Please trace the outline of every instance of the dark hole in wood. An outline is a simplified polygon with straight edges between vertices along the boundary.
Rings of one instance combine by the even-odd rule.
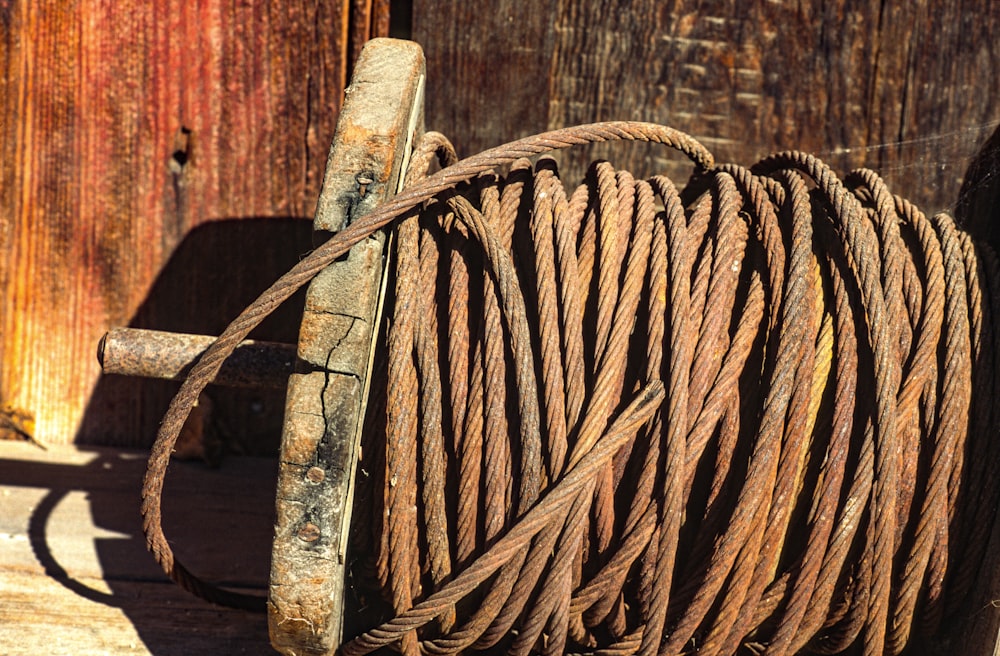
[[[192,132],[188,127],[181,126],[175,138],[175,149],[171,156],[172,163],[179,167],[184,167],[190,158],[190,136]]]

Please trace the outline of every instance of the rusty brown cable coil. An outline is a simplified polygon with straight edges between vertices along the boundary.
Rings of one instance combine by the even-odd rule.
[[[334,238],[282,279],[236,320],[193,370],[168,412],[150,460],[142,505],[150,549],[183,586],[216,602],[242,601],[193,577],[175,562],[159,527],[159,497],[173,436],[226,355],[268,312],[354,242],[396,219],[395,287],[372,389],[353,522],[354,586],[375,621],[340,649],[349,656],[393,645],[406,654],[467,652],[645,654],[735,654],[742,646],[772,654],[839,653],[854,645],[864,654],[898,653],[916,636],[934,635],[959,610],[980,568],[999,490],[988,470],[1000,449],[994,412],[999,271],[994,253],[955,228],[948,216],[926,217],[869,171],[853,171],[842,181],[812,155],[776,154],[751,167],[715,166],[709,153],[691,138],[658,125],[614,123],[560,130],[495,149],[418,180],[435,155],[453,159],[446,139],[430,134],[415,154],[408,189]],[[674,145],[693,158],[696,173],[681,192],[663,176],[640,181],[602,161],[593,165],[582,185],[566,193],[552,161],[522,159],[557,147],[610,138],[637,138]]]

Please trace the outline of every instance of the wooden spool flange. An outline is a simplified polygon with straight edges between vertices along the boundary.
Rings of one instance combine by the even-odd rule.
[[[356,245],[345,260],[332,263],[309,284],[298,344],[298,356],[312,371],[289,376],[276,499],[277,518],[273,546],[268,609],[272,645],[284,654],[331,654],[341,641],[346,554],[358,452],[382,297],[384,235],[380,233]],[[359,60],[339,118],[314,222],[316,233],[335,233],[400,190],[413,142],[423,130],[424,57],[419,45],[408,42],[377,38],[367,44]]]
[[[332,654],[341,643],[345,613],[345,570],[358,454],[376,335],[384,292],[385,236],[381,232],[356,245],[346,259],[332,263],[308,287],[297,347],[246,341],[221,371],[217,383],[248,386],[280,386],[287,376],[287,396],[276,497],[277,509],[268,601],[268,619],[272,645],[287,655]],[[338,121],[314,221],[314,232],[319,240],[337,232],[399,190],[413,144],[423,131],[424,57],[418,44],[390,39],[374,39],[366,45],[356,67]],[[129,329],[115,329],[103,339],[98,354],[105,372],[168,378],[182,377],[212,340],[201,336],[182,336]],[[1000,578],[996,545],[1000,545],[999,523],[991,536],[986,576],[979,582],[966,631],[956,633],[965,653],[1000,655],[1000,613],[996,612]]]

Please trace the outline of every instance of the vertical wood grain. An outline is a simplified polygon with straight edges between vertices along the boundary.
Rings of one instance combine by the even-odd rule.
[[[969,159],[1000,121],[1000,87],[994,83],[1000,68],[1000,13],[990,0],[883,0],[790,2],[786,0],[636,0],[612,3],[553,0],[512,11],[505,0],[484,0],[473,5],[455,0],[415,0],[414,39],[426,47],[429,72],[428,127],[448,134],[466,155],[520,136],[550,128],[600,120],[626,119],[662,122],[695,135],[721,160],[749,164],[775,150],[798,149],[816,152],[839,171],[865,165],[880,171],[894,189],[932,212],[953,206]],[[598,156],[640,174],[665,172],[683,182],[691,168],[657,147],[600,146],[561,155],[565,171],[579,177],[585,163]],[[511,67],[510,53],[531,52]]]
[[[413,39],[423,47],[428,62],[427,95],[428,127],[458,139],[463,154],[468,155],[515,138],[545,129],[550,86],[549,71],[553,47],[560,26],[554,20],[555,0],[520,2],[513,0],[489,0],[482,2],[415,0],[413,6]]]
[[[107,405],[79,436],[78,431],[99,372],[94,354],[98,338],[109,326],[129,324],[177,246],[199,226],[247,217],[311,217],[346,78],[347,2],[223,3],[216,0],[111,3],[77,2],[43,3],[9,0],[0,3],[0,42],[0,150],[0,364],[0,401],[35,414],[37,437],[46,442],[101,441],[144,443],[150,435],[129,435],[136,425],[122,407],[109,419]],[[242,301],[263,291],[251,271],[289,259],[287,255],[231,252],[212,264],[229,277],[220,287]],[[172,280],[178,304],[201,282],[195,275]],[[303,248],[292,244],[272,243],[273,250]],[[231,310],[224,297],[215,308],[222,314]]]

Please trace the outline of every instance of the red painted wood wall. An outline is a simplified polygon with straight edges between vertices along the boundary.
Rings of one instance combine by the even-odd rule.
[[[369,34],[388,31],[388,0],[271,3],[137,0],[116,3],[0,1],[0,405],[32,412],[41,441],[140,445],[148,443],[173,388],[170,384],[100,378],[94,352],[101,333],[114,324],[216,333],[250,300],[310,248],[309,225],[352,54]],[[526,134],[571,123],[610,119],[661,121],[695,134],[722,159],[748,164],[774,149],[799,148],[815,151],[840,170],[865,164],[881,171],[895,189],[933,211],[954,205],[972,156],[1000,122],[1000,11],[991,0],[886,0],[805,2],[714,0],[579,2],[572,0],[416,0],[392,3],[396,18],[426,50],[428,69],[427,126],[448,133],[464,155]],[[276,444],[281,396],[218,392],[230,434],[261,433]],[[582,151],[565,156],[567,171],[598,155],[641,173],[684,174],[655,149]],[[262,332],[268,338],[293,339],[297,319],[294,305]]]
[[[387,2],[319,3],[296,0],[277,3],[159,0],[101,3],[82,0],[52,3],[4,0],[0,4],[0,406],[33,414],[36,437],[44,442],[92,441],[137,445],[148,442],[173,386],[100,378],[95,354],[98,339],[110,327],[123,324],[217,332],[247,302],[310,247],[309,227],[353,51],[374,31],[387,31]],[[270,334],[294,340],[294,321],[277,322]],[[245,399],[269,405],[267,414],[280,416],[281,398]]]

